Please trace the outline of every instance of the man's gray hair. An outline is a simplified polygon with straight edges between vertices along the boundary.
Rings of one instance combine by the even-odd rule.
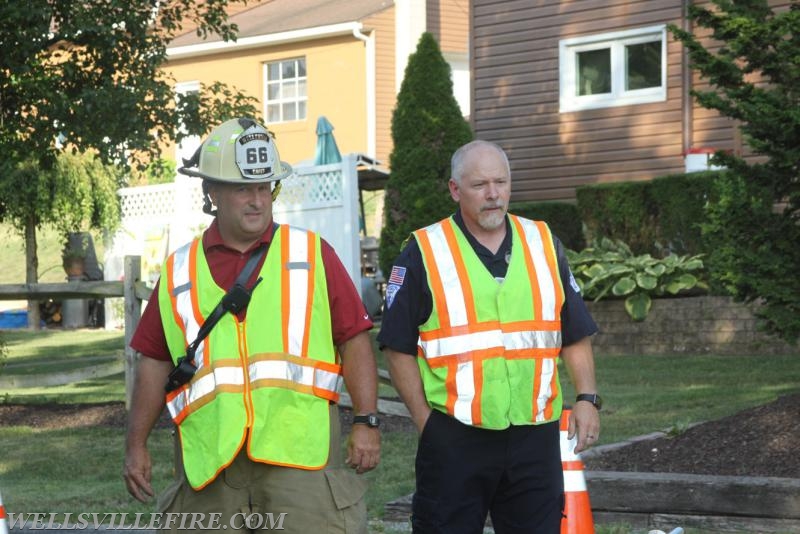
[[[460,185],[464,169],[464,161],[468,153],[474,149],[481,147],[488,147],[497,151],[503,157],[508,175],[510,178],[510,167],[507,155],[503,149],[498,144],[483,140],[474,140],[462,146],[456,150],[451,159],[451,178],[455,181],[457,185]]]

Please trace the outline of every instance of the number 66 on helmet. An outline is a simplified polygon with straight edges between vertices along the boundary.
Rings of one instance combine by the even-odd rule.
[[[221,124],[212,131],[190,159],[183,159],[183,165],[177,172],[190,176],[221,183],[253,183],[276,182],[272,194],[274,201],[280,189],[279,182],[292,174],[292,168],[288,163],[281,161],[273,135],[262,125],[250,118],[240,118],[229,120]]]

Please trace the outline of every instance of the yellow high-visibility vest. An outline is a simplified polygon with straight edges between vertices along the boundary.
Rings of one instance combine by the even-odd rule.
[[[418,361],[426,396],[431,406],[469,425],[492,429],[504,429],[511,425],[538,424],[557,420],[561,412],[562,402],[557,365],[561,344],[561,313],[564,297],[552,234],[545,223],[509,215],[512,234],[512,254],[505,279],[501,282],[495,279],[482,263],[462,232],[451,217],[413,233],[420,248],[433,301],[432,314],[420,328],[418,344]]]
[[[342,377],[333,342],[327,287],[319,235],[282,224],[276,232],[260,272],[263,279],[253,292],[244,322],[227,312],[197,349],[195,360],[197,371],[191,382],[167,394],[167,406],[178,428],[187,479],[195,490],[204,487],[232,462],[244,444],[253,461],[307,469],[321,469],[326,465],[329,454],[329,403],[338,401]],[[172,253],[162,268],[159,301],[162,322],[172,358],[176,363],[196,336],[200,327],[225,293],[214,281],[199,238]]]

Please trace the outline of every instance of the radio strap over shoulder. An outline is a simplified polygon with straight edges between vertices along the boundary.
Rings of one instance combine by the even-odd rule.
[[[233,286],[223,297],[201,326],[195,339],[187,347],[186,354],[179,359],[175,368],[170,372],[165,388],[167,393],[189,382],[198,368],[194,365],[195,353],[199,345],[208,335],[213,328],[226,312],[230,312],[235,315],[245,309],[249,303],[251,295],[256,286],[263,280],[260,276],[248,290],[245,285],[267,250],[267,244],[262,244],[252,252],[247,262],[237,277]]]

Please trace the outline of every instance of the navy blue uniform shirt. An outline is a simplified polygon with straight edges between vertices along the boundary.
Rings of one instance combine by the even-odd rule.
[[[416,355],[420,326],[426,322],[432,311],[432,297],[428,284],[421,253],[416,240],[412,238],[398,257],[387,282],[386,295],[380,331],[377,338],[381,349],[385,347],[403,353]],[[598,328],[587,309],[569,268],[564,248],[560,241],[554,236],[560,278],[565,294],[565,300],[561,312],[562,344],[567,346],[597,332]],[[512,234],[509,220],[506,216],[506,236],[495,255],[478,242],[465,227],[461,214],[458,210],[454,216],[454,221],[462,231],[483,264],[496,279],[503,279],[506,274],[511,255]]]

